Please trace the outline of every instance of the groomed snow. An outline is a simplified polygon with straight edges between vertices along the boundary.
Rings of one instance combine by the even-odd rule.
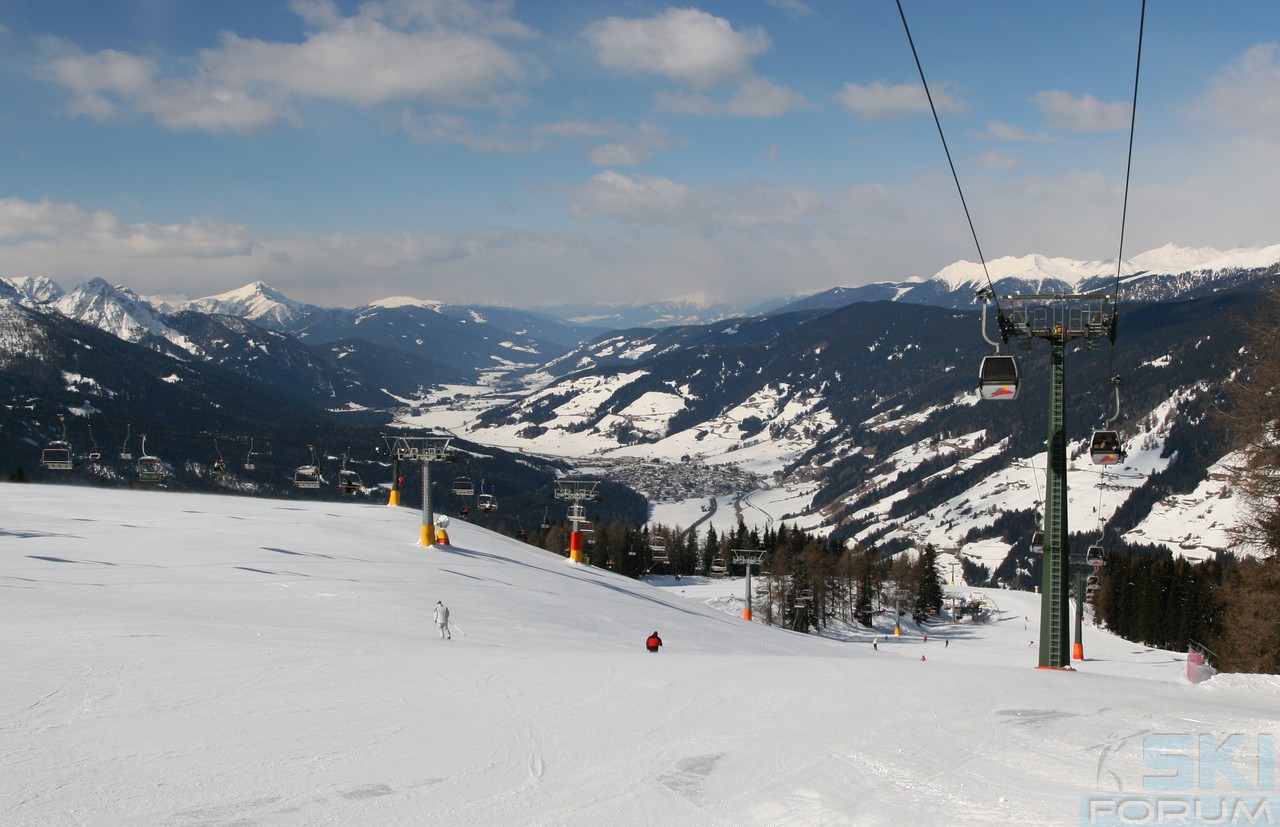
[[[828,638],[785,631],[740,619],[743,581],[641,583],[583,566],[469,524],[450,524],[452,545],[421,548],[417,512],[370,504],[324,503],[34,485],[6,485],[0,519],[0,634],[6,658],[0,685],[0,824],[862,825],[1079,824],[1086,797],[1143,794],[1143,733],[1250,734],[1231,759],[1247,778],[1256,733],[1276,730],[1280,681],[1273,677],[1219,676],[1197,686],[1185,682],[1183,656],[1130,644],[1088,626],[1078,672],[1035,670],[1039,598],[1025,593],[960,589],[988,599],[992,622],[943,624],[893,637],[883,615],[877,651],[868,629],[833,630]],[[431,627],[431,607],[440,598],[453,609],[454,639],[442,641]],[[667,643],[659,655],[645,653],[642,640],[656,628]]]

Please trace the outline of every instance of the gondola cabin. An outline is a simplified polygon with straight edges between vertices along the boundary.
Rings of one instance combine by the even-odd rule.
[[[1126,455],[1122,447],[1118,432],[1106,430],[1093,431],[1090,448],[1090,454],[1092,462],[1099,465],[1118,464],[1124,461]]]
[[[496,498],[493,494],[484,493],[479,495],[477,502],[477,508],[481,511],[487,513],[495,511],[499,508]]]
[[[67,441],[58,440],[49,442],[42,451],[41,458],[41,464],[44,468],[52,470],[73,470],[72,446]]]
[[[1011,356],[988,356],[983,358],[981,365],[979,386],[982,399],[1011,400],[1017,397],[1019,382],[1018,368],[1015,358]]]
[[[1104,551],[1101,545],[1093,545],[1088,547],[1086,554],[1086,561],[1090,566],[1100,567],[1104,565]]]
[[[1033,533],[1030,543],[1030,549],[1033,554],[1043,554],[1044,548],[1044,535],[1042,531],[1037,531]]]

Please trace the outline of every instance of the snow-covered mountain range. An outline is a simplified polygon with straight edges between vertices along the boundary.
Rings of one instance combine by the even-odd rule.
[[[264,409],[233,419],[250,397],[347,417],[350,423],[445,429],[476,446],[534,454],[594,469],[650,495],[652,518],[687,527],[716,519],[782,521],[852,542],[897,549],[924,542],[967,550],[967,560],[1001,582],[1026,582],[1038,564],[1027,551],[1042,485],[1044,388],[1029,379],[1018,404],[978,403],[972,389],[983,346],[971,297],[989,273],[999,293],[1069,293],[1114,290],[1114,264],[1030,257],[951,265],[929,279],[832,291],[758,315],[706,323],[612,330],[584,327],[541,313],[394,296],[354,309],[320,308],[293,301],[262,282],[203,300],[149,299],[96,279],[69,291],[43,278],[9,279],[0,284],[0,363],[25,371],[10,394],[27,402],[3,414],[21,439],[7,449],[10,464],[56,435],[57,414],[71,412],[102,434],[163,411],[169,438],[190,441],[192,485],[202,476],[198,444],[250,444],[269,431],[297,456],[308,443],[333,441],[260,424],[274,415]],[[1166,247],[1127,260],[1121,297],[1126,301],[1121,338],[1113,348],[1071,355],[1070,432],[1075,460],[1071,525],[1077,532],[1175,548],[1202,557],[1225,548],[1232,493],[1223,460],[1230,448],[1206,416],[1245,341],[1232,320],[1250,309],[1247,291],[1276,276],[1280,246],[1224,252]],[[1121,419],[1130,462],[1103,474],[1079,457],[1087,434],[1112,411],[1110,376],[1126,378]],[[339,426],[354,462],[375,462],[366,453],[379,439]],[[93,330],[93,360],[69,343],[91,339],[75,330]],[[1024,357],[1026,376],[1038,378],[1044,354]],[[728,488],[709,482],[716,467],[733,468]],[[531,504],[523,519],[534,522],[542,510]],[[1200,514],[1184,525],[1173,515]]]

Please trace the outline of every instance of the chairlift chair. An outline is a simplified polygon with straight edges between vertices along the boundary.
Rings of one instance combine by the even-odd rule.
[[[72,446],[64,440],[55,440],[48,443],[41,452],[41,464],[44,468],[52,470],[72,470],[74,466],[72,455]]]
[[[343,469],[339,473],[339,480],[338,487],[342,494],[354,494],[360,492],[363,487],[362,479],[358,473],[352,470]]]
[[[66,429],[65,416],[60,414],[59,418],[62,428],[62,438],[48,442],[41,453],[41,463],[44,468],[52,470],[72,470],[74,466],[72,448],[66,437]]]
[[[549,508],[544,510],[544,514],[542,519],[539,525],[539,528],[544,531],[548,530],[551,526],[549,519]]]
[[[650,537],[649,548],[652,553],[652,558],[654,563],[665,563],[669,561],[667,542],[667,538],[659,535],[655,535]]]
[[[498,510],[498,503],[495,496],[490,493],[481,493],[477,499],[477,508],[482,512],[487,513]]]
[[[463,476],[455,479],[453,483],[452,493],[459,496],[468,497],[474,496],[475,490],[473,482],[471,478],[467,476]]]
[[[92,446],[92,449],[88,455],[89,461],[96,462],[101,458],[101,454],[96,443],[96,440],[93,436],[91,425],[87,425],[88,430]]]
[[[140,481],[149,482],[157,481],[167,476],[167,470],[159,457],[146,453],[146,437],[144,433],[141,437],[141,454],[137,460],[135,468],[137,477]]]
[[[726,574],[728,569],[726,559],[720,555],[716,555],[712,560],[710,566],[710,572],[713,574]]]
[[[571,524],[586,522],[586,513],[585,506],[579,503],[574,503],[568,507],[568,519]]]
[[[317,461],[314,446],[308,446],[311,452],[311,464],[296,467],[293,477],[293,486],[300,489],[317,489],[321,487],[322,482],[321,469]]]
[[[215,474],[221,475],[226,473],[226,465],[217,443],[216,438],[214,442],[216,457],[212,464],[212,469]]]
[[[255,454],[253,450],[253,438],[250,439],[250,444],[244,463],[243,467],[246,472],[250,472],[256,470],[256,464],[254,460]]]
[[[131,432],[131,425],[127,425],[126,435],[122,444],[121,450],[118,455],[119,459],[125,461],[130,461],[133,459],[133,455],[128,447],[128,443]]]
[[[342,466],[339,472],[338,486],[339,490],[342,494],[354,494],[361,491],[363,487],[362,481],[358,473],[347,468],[350,448],[344,452]]]

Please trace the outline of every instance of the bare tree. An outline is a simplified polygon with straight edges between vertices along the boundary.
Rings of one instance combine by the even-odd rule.
[[[1263,292],[1258,315],[1239,323],[1251,334],[1252,343],[1228,382],[1230,409],[1218,420],[1230,428],[1238,459],[1231,466],[1237,489],[1243,503],[1240,522],[1233,529],[1232,538],[1238,546],[1273,557],[1280,553],[1280,284],[1272,283]]]

